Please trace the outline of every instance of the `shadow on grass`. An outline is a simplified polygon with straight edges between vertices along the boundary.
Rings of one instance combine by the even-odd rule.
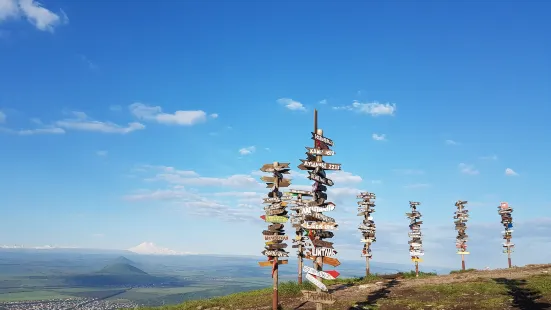
[[[493,280],[497,283],[503,285],[507,288],[508,292],[507,294],[513,298],[513,305],[516,309],[527,310],[536,310],[551,309],[551,304],[544,302],[538,302],[537,300],[543,296],[538,291],[523,287],[528,282],[525,280],[521,280],[501,278],[494,278]]]
[[[382,288],[368,295],[366,301],[357,303],[356,306],[350,307],[349,310],[360,309],[375,307],[378,300],[384,298],[388,297],[391,291],[391,288],[395,287],[399,282],[396,278],[392,278],[389,282],[385,283]]]

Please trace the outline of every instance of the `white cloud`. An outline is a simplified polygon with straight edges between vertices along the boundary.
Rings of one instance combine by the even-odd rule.
[[[103,157],[108,155],[108,151],[104,150],[98,150],[100,151],[96,151],[96,155],[101,156]]]
[[[42,4],[33,0],[0,0],[0,23],[9,19],[24,18],[39,30],[43,31],[54,32],[54,28],[61,25],[66,24],[69,22],[67,15],[61,10],[57,14],[43,7]]]
[[[327,99],[322,99],[324,100],[319,101],[319,104],[323,104],[321,105],[326,104],[328,103]]]
[[[137,254],[146,255],[185,255],[194,254],[196,253],[186,252],[181,252],[169,249],[164,247],[158,246],[151,242],[144,242],[134,247],[129,248],[128,251],[130,251]]]
[[[372,136],[373,140],[380,141],[385,141],[386,139],[386,135],[384,134],[379,134],[373,133]]]
[[[5,113],[0,110],[0,123],[5,123],[6,119],[6,117]],[[0,0],[1,3],[2,0]]]
[[[494,161],[498,159],[497,155],[492,155],[490,156],[484,156],[480,157],[480,159],[485,160],[494,160]]]
[[[459,169],[461,173],[471,175],[478,175],[479,173],[479,171],[475,169],[473,165],[469,165],[464,163],[460,163],[458,166]]]
[[[510,168],[506,168],[505,171],[505,175],[510,176],[518,176],[518,175],[514,170]]]
[[[207,114],[201,110],[195,110],[187,111],[179,110],[171,114],[162,112],[162,108],[159,106],[151,106],[141,103],[134,103],[129,105],[129,109],[132,114],[139,119],[149,121],[154,121],[163,124],[173,125],[190,126],[205,122],[207,118]],[[214,113],[210,117],[215,118],[219,115]]]
[[[396,173],[408,175],[420,175],[426,173],[422,170],[414,169],[394,169],[393,171]]]
[[[335,107],[332,109],[341,110],[345,110],[354,111],[363,114],[368,114],[372,116],[389,115],[393,115],[397,109],[396,104],[392,103],[381,103],[377,102],[365,103],[361,103],[355,100],[351,105],[347,106]]]
[[[414,189],[427,188],[431,186],[430,184],[426,183],[416,183],[414,184],[410,184],[403,186],[407,189]]]
[[[65,133],[65,129],[49,126],[43,128],[33,129],[16,130],[5,128],[0,128],[1,131],[12,134],[23,135],[47,134],[63,134]]]
[[[361,177],[357,175],[353,175],[352,173],[343,171],[337,171],[333,172],[327,173],[327,177],[332,180],[333,180],[335,184],[348,183],[358,183],[362,181]]]
[[[453,140],[447,139],[449,140],[445,140],[445,144],[450,145],[459,145],[459,143]]]
[[[111,122],[104,122],[96,121],[91,119],[83,112],[71,112],[75,117],[71,119],[66,119],[55,122],[57,126],[62,128],[69,129],[85,131],[92,131],[106,133],[111,133],[126,134],[138,130],[144,129],[146,127],[142,124],[137,122],[131,122],[125,127],[115,124]]]
[[[277,100],[277,103],[284,105],[287,109],[291,110],[302,111],[306,111],[306,109],[303,105],[303,104],[297,101],[293,100],[289,98],[282,98]]]
[[[249,155],[255,152],[256,151],[256,147],[254,146],[250,146],[248,147],[240,148],[238,152],[242,155]]]
[[[215,119],[219,117],[220,116],[216,113],[213,113],[209,115],[211,118]]]

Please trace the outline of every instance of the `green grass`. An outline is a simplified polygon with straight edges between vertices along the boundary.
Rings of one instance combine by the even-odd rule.
[[[322,279],[322,284],[323,282],[326,286],[331,285],[341,284],[348,285],[355,285],[371,283],[379,281],[383,280],[382,279],[379,275],[375,274],[373,274],[366,277],[343,278],[338,278],[334,280],[328,280]]]
[[[463,269],[459,270],[453,270],[449,273],[451,274],[464,273],[468,272],[477,271],[477,269],[473,268],[468,268],[470,269],[462,270]]]
[[[54,290],[36,290],[34,291],[25,291],[4,293],[0,294],[0,302],[19,301],[45,300],[48,300],[62,298],[76,298],[68,294],[64,294],[61,292]]]
[[[195,310],[199,307],[207,308],[214,307],[238,308],[243,307],[258,307],[271,305],[272,299],[272,288],[267,288],[263,289],[245,292],[237,293],[225,296],[212,298],[208,299],[187,301],[179,305],[148,308],[139,308],[144,310],[148,309],[165,310]],[[314,288],[310,282],[299,285],[295,282],[283,282],[279,284],[279,298],[289,298],[302,296],[301,290],[313,290]]]
[[[546,295],[550,297],[551,293],[551,275],[546,274],[538,275],[529,277],[526,279],[527,283],[525,287],[531,290],[536,291],[542,294],[542,295]]]
[[[419,272],[418,277],[416,277],[416,275],[415,271],[412,271],[408,272],[400,272],[396,275],[404,277],[405,279],[420,278],[425,278],[435,276],[437,276],[438,275],[434,272]]]
[[[487,279],[481,279],[472,282],[441,284],[433,284],[416,287],[396,298],[387,299],[383,299],[379,301],[378,305],[384,305],[403,306],[413,310],[421,309],[425,309],[430,306],[436,309],[449,309],[458,304],[464,305],[469,305],[474,309],[503,309],[509,298],[507,295],[507,290],[504,286]]]

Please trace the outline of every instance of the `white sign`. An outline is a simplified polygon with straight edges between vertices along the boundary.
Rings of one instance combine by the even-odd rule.
[[[335,205],[328,205],[324,206],[320,206],[306,207],[302,208],[302,212],[306,214],[310,214],[312,212],[325,212],[332,211],[335,209]]]
[[[327,257],[331,257],[336,255],[337,253],[334,249],[322,247],[314,247],[312,251],[312,256],[318,257],[322,256]]]
[[[325,170],[341,170],[341,164],[336,164],[323,162],[305,161],[303,163],[304,167],[315,168],[319,167]]]
[[[424,253],[422,252],[410,252],[410,256],[424,256]]]
[[[323,291],[327,291],[327,287],[320,281],[310,274],[307,274],[306,277],[307,280],[309,281],[317,287]]]
[[[310,191],[303,190],[289,189],[289,193],[296,194],[300,194],[310,196],[312,195],[312,192]]]
[[[317,230],[336,230],[339,224],[333,223],[319,222],[309,221],[301,224],[301,228],[302,227],[306,229]]]
[[[288,252],[281,251],[265,250],[261,253],[266,256],[281,257],[288,257]]]
[[[311,267],[305,265],[304,267],[303,265],[303,271],[307,273],[307,274],[311,274],[328,280],[334,280],[335,278],[331,275],[325,272],[321,271],[319,271]]]

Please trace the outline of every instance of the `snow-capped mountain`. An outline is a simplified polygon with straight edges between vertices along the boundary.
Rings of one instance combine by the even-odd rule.
[[[151,242],[144,242],[134,247],[128,249],[128,251],[130,251],[137,254],[150,255],[188,255],[193,254],[195,253],[185,252],[180,252],[166,248],[158,246]]]

